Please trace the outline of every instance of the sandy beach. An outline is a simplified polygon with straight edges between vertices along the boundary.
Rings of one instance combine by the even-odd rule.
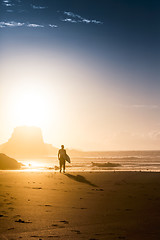
[[[41,172],[1,171],[0,174],[0,239],[16,240],[21,239],[86,239],[90,240],[103,239],[109,240],[116,239],[157,240],[160,236],[160,203],[160,193],[159,189],[160,185],[160,173],[130,172],[80,173],[71,172],[64,174],[57,172]]]

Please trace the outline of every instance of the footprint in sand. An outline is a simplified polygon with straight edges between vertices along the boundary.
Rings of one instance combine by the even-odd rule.
[[[9,216],[1,214],[0,213],[0,218],[7,217]]]
[[[125,209],[125,211],[132,211],[132,209]]]
[[[10,207],[7,209],[13,211],[15,209],[12,207]]]
[[[96,232],[95,236],[101,236],[103,234],[97,233]]]
[[[91,189],[94,191],[103,191],[105,190],[101,188],[99,189]]]
[[[65,228],[65,227],[58,224],[53,224],[50,226],[54,227],[59,228]]]
[[[78,230],[71,230],[71,232],[74,232],[78,234],[80,234],[82,233]]]
[[[81,207],[83,208],[73,207],[71,208],[73,209],[77,209],[86,210],[88,208]]]
[[[14,230],[15,228],[13,226],[12,228],[8,228],[8,230]]]
[[[58,227],[58,224],[53,224],[50,226],[57,227]]]
[[[7,214],[9,212],[5,211],[1,211],[2,214]]]
[[[17,220],[15,220],[15,222],[22,223],[33,223],[30,221],[25,221],[21,219]]]
[[[54,207],[52,205],[46,204],[44,205],[39,205],[37,206],[44,207]]]
[[[65,226],[63,226],[70,223],[68,222],[70,221],[63,220],[58,221],[58,222],[64,225],[56,224],[52,224],[51,226],[53,227],[60,228],[65,228]]]
[[[14,197],[9,197],[11,198],[9,199],[16,200],[16,198]]]
[[[42,240],[43,237],[52,238],[60,238],[60,236],[56,235],[42,236],[34,235],[29,237],[34,238],[39,238],[39,240]]]
[[[65,224],[69,224],[69,222],[65,220],[60,220],[62,221],[58,221]]]

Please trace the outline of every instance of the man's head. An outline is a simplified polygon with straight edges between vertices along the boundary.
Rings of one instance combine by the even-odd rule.
[[[61,145],[61,148],[64,149],[64,145]]]

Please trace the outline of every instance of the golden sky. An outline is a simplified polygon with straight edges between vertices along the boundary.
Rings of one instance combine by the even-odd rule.
[[[58,147],[62,144],[69,148],[73,148],[85,150],[111,150],[158,149],[159,143],[157,111],[159,111],[158,106],[137,104],[137,98],[143,98],[138,92],[133,92],[129,85],[121,85],[121,78],[128,77],[123,73],[120,74],[109,67],[104,68],[98,63],[80,53],[76,61],[73,53],[67,54],[62,51],[46,52],[41,51],[33,52],[20,52],[16,56],[14,50],[4,56],[1,62],[0,67],[2,77],[0,95],[0,107],[1,121],[0,130],[1,134],[0,143],[7,141],[15,127],[24,125],[35,126],[39,126],[42,130],[45,142],[50,143]]]

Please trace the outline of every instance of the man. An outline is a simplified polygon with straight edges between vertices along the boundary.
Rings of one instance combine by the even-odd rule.
[[[65,168],[66,154],[66,150],[64,149],[64,145],[61,145],[61,150],[60,148],[58,152],[58,156],[60,167],[60,173],[62,171],[62,167],[63,167],[63,171],[65,174]]]

